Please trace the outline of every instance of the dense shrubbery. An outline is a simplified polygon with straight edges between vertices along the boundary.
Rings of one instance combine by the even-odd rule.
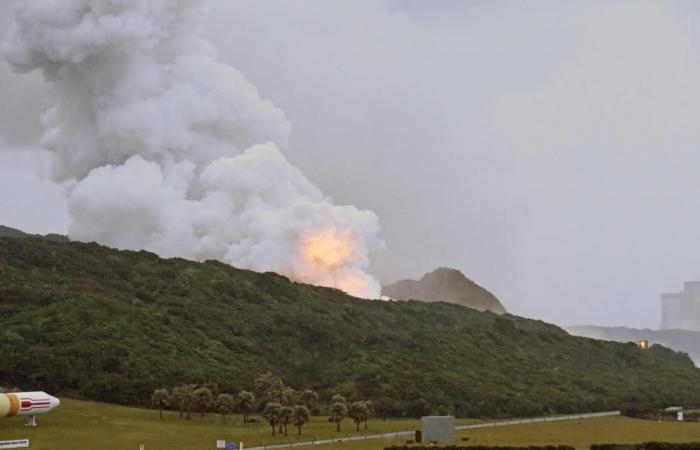
[[[115,251],[95,244],[61,243],[31,237],[23,239],[0,238],[0,385],[51,391],[61,395],[125,404],[148,404],[154,389],[182,384],[215,383],[223,393],[253,390],[254,377],[268,370],[283,377],[291,385],[313,388],[326,403],[334,393],[340,393],[351,402],[372,398],[377,416],[417,416],[432,413],[477,417],[527,416],[642,407],[700,404],[700,372],[686,356],[658,346],[642,351],[634,345],[572,337],[553,325],[508,315],[500,316],[445,303],[360,301],[335,290],[293,283],[280,275],[239,270],[218,262],[197,263],[178,259],[161,259],[151,253]]]

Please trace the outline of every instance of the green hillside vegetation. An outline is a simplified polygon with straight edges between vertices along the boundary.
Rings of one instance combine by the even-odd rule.
[[[35,235],[26,233],[20,230],[2,225],[0,225],[0,237],[23,238],[33,237],[34,238],[42,238],[48,240],[59,242],[67,242],[70,240],[65,236],[56,234],[40,235]]]
[[[464,417],[518,416],[672,405],[700,405],[700,373],[687,356],[659,346],[640,351],[634,345],[572,337],[558,327],[533,320],[478,311],[448,303],[363,301],[336,290],[294,283],[279,275],[239,270],[218,262],[197,263],[178,259],[162,259],[148,252],[117,251],[99,245],[29,238],[0,238],[0,385],[44,390],[61,395],[132,405],[147,405],[155,389],[189,383],[217,385],[221,392],[238,393],[241,389],[254,390],[254,378],[267,371],[280,375],[289,387],[317,390],[326,404],[333,394],[342,394],[350,401],[371,400],[378,414],[417,416],[429,413],[452,413]]]

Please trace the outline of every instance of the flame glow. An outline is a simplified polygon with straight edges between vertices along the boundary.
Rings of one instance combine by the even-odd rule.
[[[349,230],[340,230],[329,228],[320,231],[303,235],[299,241],[300,251],[304,273],[300,278],[306,280],[313,280],[312,283],[339,289],[357,297],[367,297],[371,295],[369,283],[364,272],[356,273],[348,268],[356,266],[361,254],[361,244],[353,233]]]
[[[341,267],[347,263],[349,259],[354,259],[354,252],[353,244],[350,233],[346,231],[338,233],[333,230],[324,230],[322,232],[302,238],[302,251],[304,260],[307,265],[315,270],[324,271],[329,271]]]
[[[240,72],[220,61],[213,46],[199,34],[203,0],[156,1],[94,0],[24,0],[17,3],[12,32],[2,53],[19,72],[42,70],[51,90],[51,105],[42,119],[45,129],[41,144],[52,155],[51,178],[65,186],[71,223],[68,233],[71,240],[99,243],[121,249],[148,250],[165,257],[182,257],[198,261],[218,260],[240,268],[261,271],[275,271],[300,282],[337,288],[362,298],[379,298],[381,284],[368,273],[371,253],[381,247],[378,218],[373,212],[335,203],[283,156],[291,128],[285,113],[268,100]]]

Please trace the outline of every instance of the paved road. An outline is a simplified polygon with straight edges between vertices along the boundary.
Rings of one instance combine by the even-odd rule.
[[[587,419],[594,418],[616,416],[621,415],[620,411],[613,411],[609,412],[554,416],[548,416],[535,418],[500,421],[456,426],[455,430],[464,430],[496,427],[559,421]],[[342,442],[402,436],[411,436],[415,434],[415,430],[404,431],[343,437],[281,444],[275,444],[253,447],[246,447],[245,450],[263,450],[329,444],[336,442]]]

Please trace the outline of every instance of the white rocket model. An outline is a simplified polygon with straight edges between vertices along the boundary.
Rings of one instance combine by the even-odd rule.
[[[0,393],[0,417],[21,416],[30,416],[27,426],[36,426],[36,415],[41,414],[45,414],[60,405],[60,400],[44,392],[19,392],[17,393]]]

